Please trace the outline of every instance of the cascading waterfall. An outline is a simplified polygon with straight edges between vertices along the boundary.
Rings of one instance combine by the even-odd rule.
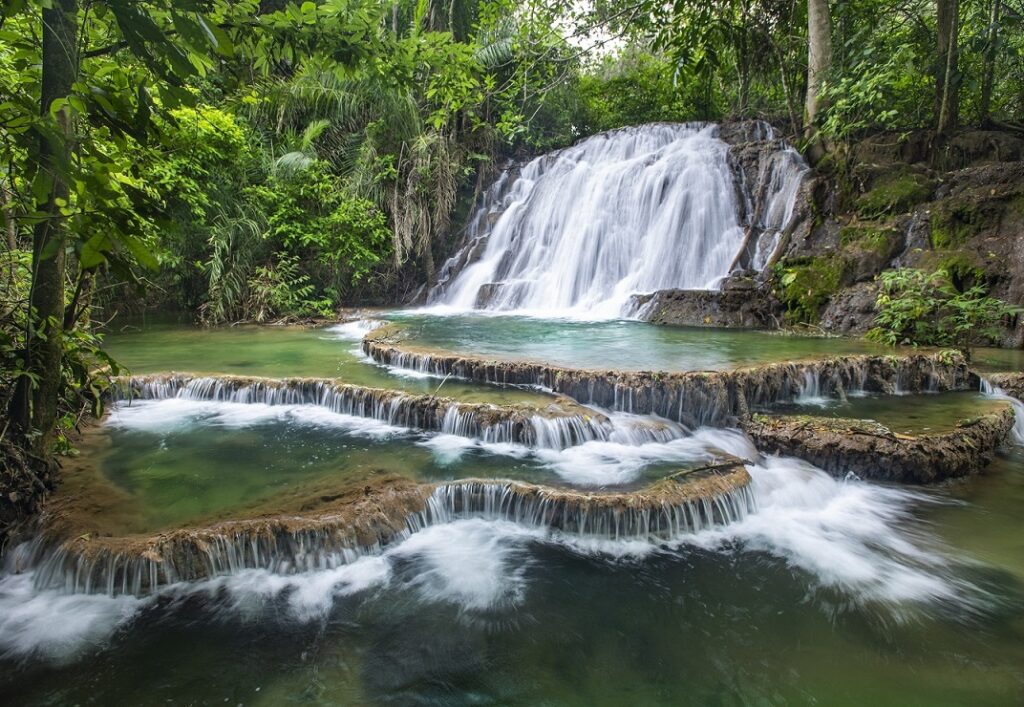
[[[992,383],[987,380],[983,378],[980,381],[980,390],[984,395],[998,399],[1006,400],[1012,405],[1014,412],[1014,425],[1011,432],[1012,439],[1017,445],[1024,446],[1024,402],[1010,395],[1000,387],[992,385]]]
[[[807,168],[796,152],[782,144],[761,166],[758,185],[747,185],[736,176],[729,159],[729,145],[718,138],[718,126],[707,124],[655,124],[622,129],[598,135],[566,149],[532,160],[515,175],[506,171],[484,197],[480,209],[468,225],[467,245],[441,268],[438,285],[430,292],[430,303],[461,309],[516,310],[603,318],[622,316],[633,295],[665,289],[712,289],[727,274],[748,241],[746,228],[758,231],[754,261],[764,266],[792,214],[797,191]]]
[[[616,427],[606,416],[595,410],[579,414],[533,413],[523,408],[463,403],[427,395],[411,395],[393,391],[341,384],[328,380],[304,379],[255,379],[226,377],[194,377],[183,375],[160,375],[122,379],[113,389],[114,400],[125,401],[135,398],[143,400],[185,399],[278,406],[313,405],[341,414],[378,420],[394,426],[460,436],[491,443],[521,444],[529,447],[560,450],[590,441],[610,441],[616,433]],[[663,425],[654,420],[649,437],[651,441],[665,436]],[[643,439],[639,431],[634,438]]]
[[[283,575],[338,568],[384,550],[429,527],[467,518],[507,520],[521,525],[602,540],[662,540],[711,529],[742,520],[757,507],[746,468],[736,465],[728,473],[697,481],[691,486],[679,482],[657,493],[629,492],[595,495],[516,482],[470,480],[450,482],[433,488],[425,486],[400,492],[398,503],[391,500],[388,511],[375,511],[359,529],[337,515],[306,521],[300,519],[174,532],[132,545],[92,548],[73,541],[56,542],[42,535],[18,546],[7,556],[7,572],[31,570],[38,589],[59,589],[67,593],[121,595],[146,595],[175,583],[235,574],[247,569],[264,569]],[[394,495],[380,497],[386,506]]]
[[[758,186],[760,199],[755,199],[761,208],[753,208],[752,226],[758,233],[750,265],[752,269],[759,271],[764,269],[780,244],[783,233],[792,220],[800,187],[809,169],[803,158],[792,146],[784,145],[762,161],[759,170]]]
[[[663,540],[714,528],[741,520],[756,509],[755,495],[746,484],[698,497],[670,502],[629,504],[621,502],[603,505],[595,502],[595,498],[509,482],[463,481],[439,486],[430,497],[422,517],[426,524],[444,523],[463,518],[478,517],[494,520],[508,520],[524,526],[556,530],[573,535],[609,540]]]

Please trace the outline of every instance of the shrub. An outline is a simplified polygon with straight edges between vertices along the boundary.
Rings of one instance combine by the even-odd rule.
[[[909,268],[886,271],[879,278],[880,290],[876,304],[879,311],[875,321],[875,326],[868,334],[869,339],[893,345],[899,344],[953,346],[961,350],[969,359],[972,345],[983,340],[997,339],[1000,334],[1000,324],[1008,317],[1020,312],[1021,308],[1012,306],[988,295],[984,287],[977,285],[960,292],[952,283],[949,274],[944,269],[933,272]]]

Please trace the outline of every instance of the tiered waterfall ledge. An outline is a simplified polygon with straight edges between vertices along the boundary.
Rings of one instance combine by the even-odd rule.
[[[606,409],[638,414],[653,414],[691,426],[712,425],[734,425],[754,411],[806,395],[842,398],[853,391],[885,394],[977,389],[979,380],[959,353],[950,352],[841,356],[770,364],[724,371],[659,372],[576,369],[523,360],[497,360],[418,347],[407,340],[399,326],[385,326],[371,332],[363,338],[363,351],[379,363],[441,376],[454,376],[482,383],[537,386]]]
[[[734,522],[756,509],[749,475],[741,460],[723,454],[702,466],[682,470],[639,490],[588,492],[513,481],[469,479],[431,485],[380,473],[340,487],[309,489],[282,502],[281,510],[149,534],[118,534],[100,507],[83,499],[87,494],[55,495],[44,510],[37,535],[8,554],[9,571],[34,569],[37,586],[61,588],[67,592],[145,595],[172,583],[202,580],[254,568],[285,574],[335,567],[372,555],[426,527],[464,518],[507,520],[543,530],[587,538],[656,542]]]
[[[331,379],[311,378],[288,378],[276,379],[238,376],[194,376],[183,372],[118,378],[113,391],[114,400],[127,405],[132,399],[153,400],[177,398],[197,400],[275,405],[316,405],[337,413],[379,420],[393,425],[431,432],[438,432],[498,443],[513,443],[533,447],[560,449],[596,439],[606,439],[615,432],[611,421],[604,415],[563,396],[544,407],[516,404],[467,403],[444,397],[352,385]]]
[[[863,478],[910,483],[928,483],[980,473],[992,460],[999,447],[1005,443],[1014,423],[1014,411],[1007,402],[993,400],[979,416],[960,421],[949,431],[909,435],[895,432],[880,423],[870,420],[818,417],[802,415],[755,415],[743,422],[742,427],[762,452],[799,457],[841,478],[851,472]]]

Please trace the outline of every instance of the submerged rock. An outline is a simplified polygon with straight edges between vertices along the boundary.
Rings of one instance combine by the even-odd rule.
[[[959,422],[954,430],[948,432],[907,435],[894,432],[887,427],[871,420],[802,416],[773,416],[757,414],[742,424],[743,428],[762,452],[796,456],[840,477],[852,472],[864,478],[898,482],[927,483],[979,473],[990,463],[997,449],[1005,442],[1014,422],[1014,411],[1008,406],[1000,410]]]
[[[640,318],[654,324],[665,325],[709,327],[771,329],[779,328],[782,315],[781,306],[770,291],[748,278],[728,281],[728,285],[721,290],[662,290],[652,294],[634,296],[632,307]]]

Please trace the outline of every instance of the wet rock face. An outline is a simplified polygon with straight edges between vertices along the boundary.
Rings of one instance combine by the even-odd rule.
[[[720,291],[696,290],[663,290],[650,295],[638,295],[634,301],[642,319],[652,323],[665,325],[771,329],[778,328],[782,315],[781,306],[770,290],[761,286],[750,278],[740,277],[728,279]]]
[[[871,282],[861,282],[839,293],[831,299],[822,314],[820,324],[824,330],[843,335],[854,336],[861,336],[871,329],[877,313],[876,302],[878,294],[877,286]]]
[[[864,420],[799,416],[778,416],[756,415],[741,425],[761,452],[799,457],[839,477],[852,472],[863,478],[909,483],[929,483],[978,473],[984,469],[1007,438],[1014,421],[1013,410],[1008,408],[959,423],[955,430],[945,433],[910,436],[897,434],[880,424]]]

